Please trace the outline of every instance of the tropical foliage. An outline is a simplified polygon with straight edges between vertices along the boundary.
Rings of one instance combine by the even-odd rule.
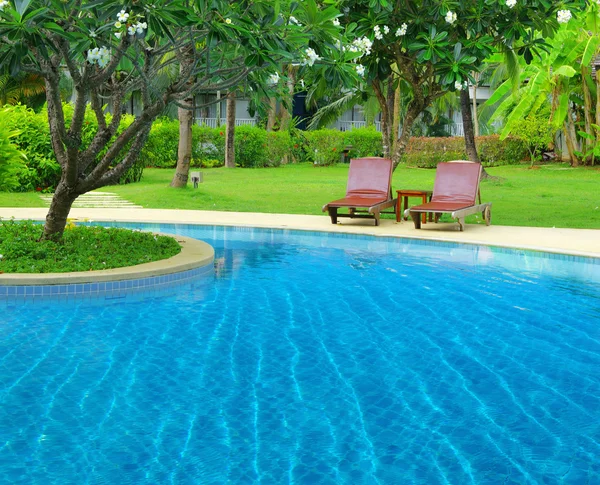
[[[344,69],[345,61],[357,56],[353,53],[337,53],[334,60],[326,52],[338,30],[333,21],[340,13],[330,5],[322,9],[312,0],[294,4],[294,23],[289,11],[282,11],[280,2],[268,0],[233,2],[222,0],[157,0],[153,2],[122,2],[114,0],[6,0],[1,3],[0,20],[0,68],[8,68],[12,76],[22,72],[39,75],[45,80],[50,132],[54,152],[61,169],[61,177],[55,191],[44,229],[44,238],[61,238],[73,200],[83,193],[116,181],[136,160],[149,133],[152,123],[170,105],[177,105],[197,93],[228,89],[246,83],[256,91],[263,89],[266,79],[285,62],[314,66],[333,83],[347,82],[356,74]],[[140,91],[143,105],[141,112],[121,134],[117,133],[122,120],[121,105],[133,91]],[[68,125],[60,97],[60,77],[65,68],[74,84],[73,117]],[[82,144],[86,106],[89,101],[99,128],[88,146]],[[111,120],[107,116],[107,107],[112,113]]]
[[[24,166],[25,155],[17,149],[17,147],[13,144],[12,139],[20,133],[18,131],[12,130],[8,127],[6,109],[0,112],[0,191],[7,191],[12,190],[19,186],[19,179],[18,175]]]
[[[550,105],[549,122],[555,131],[562,131],[573,166],[584,160],[594,163],[594,159],[600,155],[600,110],[598,104],[600,89],[600,76],[592,77],[592,63],[600,53],[600,6],[595,2],[590,2],[584,12],[578,17],[561,26],[555,37],[549,41],[548,51],[542,51],[530,64],[522,66],[519,82],[516,86],[513,80],[509,79],[497,89],[486,104],[491,104],[501,101],[492,119],[504,119],[505,123],[502,136],[518,132],[522,127],[522,119],[529,117],[536,117],[543,106]]]

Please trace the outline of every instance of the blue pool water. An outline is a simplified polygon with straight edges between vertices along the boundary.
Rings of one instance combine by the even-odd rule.
[[[201,238],[216,247],[216,273],[152,298],[52,303],[16,303],[2,308],[0,329],[0,483],[45,484],[600,484],[600,262],[481,247],[295,232],[209,227],[153,225],[144,228]]]

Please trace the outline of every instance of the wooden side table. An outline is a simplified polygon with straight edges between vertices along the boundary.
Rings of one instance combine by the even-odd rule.
[[[430,201],[432,196],[432,191],[424,190],[397,190],[396,218],[396,222],[400,222],[402,218],[402,215],[407,208],[408,210],[408,197],[421,197],[423,203]],[[422,215],[422,223],[425,225],[427,217],[427,213],[424,212]],[[402,200],[404,203],[404,208],[402,208]],[[430,212],[429,216],[431,221],[432,220]],[[407,220],[406,216],[404,219]]]

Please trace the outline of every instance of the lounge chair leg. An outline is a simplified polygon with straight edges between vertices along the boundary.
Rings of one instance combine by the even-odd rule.
[[[465,220],[464,218],[458,218],[457,221],[459,225],[459,230],[462,232],[464,230]]]
[[[375,226],[379,226],[380,216],[380,212],[378,211],[374,211],[373,214],[375,222]]]
[[[489,206],[485,208],[484,213],[484,219],[487,227],[488,226],[491,224],[491,209]]]
[[[441,216],[441,213],[435,213],[434,216],[434,222],[437,223],[438,223]]]
[[[421,214],[417,212],[410,212],[411,219],[412,219],[414,223],[415,229],[420,229],[421,227]]]
[[[328,210],[331,220],[332,224],[337,224],[337,207],[329,207]]]

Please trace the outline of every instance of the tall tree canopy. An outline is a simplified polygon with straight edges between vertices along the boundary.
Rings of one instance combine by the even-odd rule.
[[[561,23],[567,23],[584,2],[577,0],[442,0],[343,0],[340,6],[344,16],[340,19],[348,33],[358,39],[365,39],[369,46],[360,59],[357,68],[376,93],[381,108],[385,155],[392,157],[396,166],[399,162],[407,144],[413,122],[422,111],[444,93],[463,88],[467,80],[474,82],[471,75],[496,48],[506,54],[510,63],[516,65],[517,56],[522,55],[528,63],[547,46],[545,39],[552,36]],[[400,78],[410,87],[410,98],[400,135],[391,132],[395,91]]]
[[[0,0],[0,72],[7,67],[12,75],[22,72],[43,76],[45,83],[52,145],[62,172],[46,220],[43,238],[61,237],[73,201],[81,194],[114,182],[134,163],[154,121],[169,104],[178,104],[198,92],[223,90],[248,82],[258,91],[266,84],[265,79],[283,63],[313,64],[326,61],[325,46],[332,44],[332,36],[338,32],[332,21],[340,14],[332,5],[321,7],[313,0],[307,0],[294,5],[296,22],[290,22],[289,12],[281,12],[279,0],[244,0],[233,2],[225,0],[156,0],[152,2],[101,0]],[[134,122],[118,136],[122,104],[132,92],[141,92],[142,107]],[[66,119],[60,98],[59,81],[64,72],[72,79],[74,86],[72,119]],[[99,128],[93,140],[86,146],[81,142],[85,111],[88,104],[96,115]],[[329,61],[326,69],[338,70],[343,64]],[[319,54],[310,46],[311,42],[319,46]]]

